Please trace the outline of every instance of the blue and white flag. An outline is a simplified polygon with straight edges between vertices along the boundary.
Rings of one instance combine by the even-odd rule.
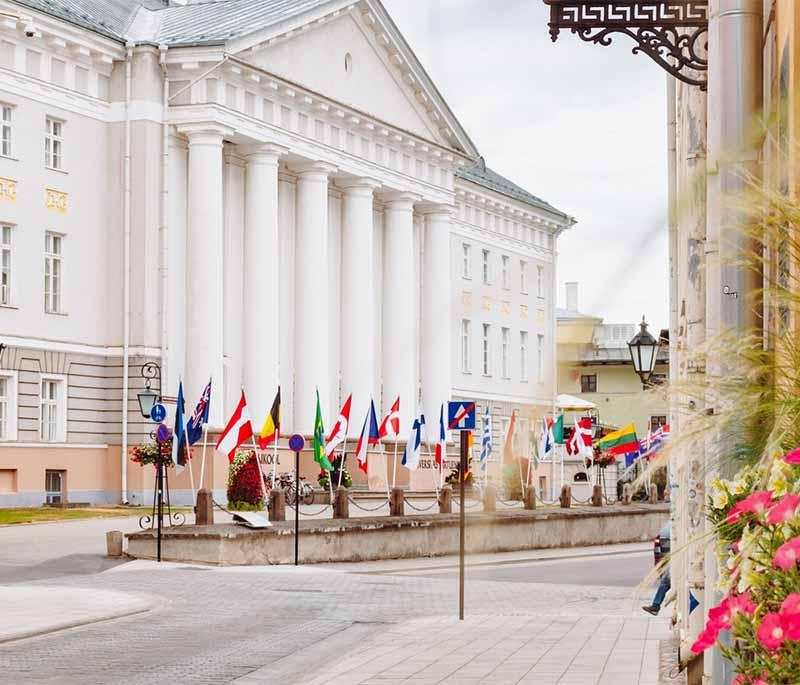
[[[199,441],[203,433],[203,426],[208,423],[210,402],[211,386],[210,380],[203,392],[201,397],[197,404],[193,414],[189,419],[186,425],[186,439],[189,445],[193,445]]]
[[[183,470],[186,460],[185,428],[184,417],[184,400],[182,382],[180,382],[177,398],[175,419],[173,431],[172,460],[176,466],[176,470],[179,474]]]
[[[482,418],[482,433],[481,450],[479,460],[480,468],[483,472],[486,470],[487,462],[492,453],[491,417],[488,404],[487,404],[484,415]]]
[[[543,431],[540,437],[539,448],[539,457],[543,459],[547,457],[549,453],[553,451],[554,447],[554,438],[552,428],[553,423],[552,419],[545,419],[543,421]]]
[[[401,464],[410,470],[417,470],[419,463],[422,438],[422,429],[425,423],[424,413],[414,420],[410,435],[405,447]]]

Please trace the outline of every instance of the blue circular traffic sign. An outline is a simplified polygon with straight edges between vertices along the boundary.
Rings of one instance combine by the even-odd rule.
[[[150,416],[153,422],[158,423],[163,422],[167,414],[166,409],[164,405],[160,403],[153,404],[150,414]]]
[[[298,434],[295,434],[290,437],[289,442],[289,446],[292,451],[298,453],[302,451],[305,445],[305,441],[302,435]]]
[[[170,431],[168,427],[164,424],[160,423],[156,430],[156,438],[159,443],[164,443],[169,439],[170,435]]]

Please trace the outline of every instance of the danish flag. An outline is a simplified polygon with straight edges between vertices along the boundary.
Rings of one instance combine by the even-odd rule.
[[[244,391],[242,391],[241,397],[236,409],[227,424],[216,446],[217,450],[227,455],[231,463],[233,461],[237,448],[249,439],[253,438],[253,431],[248,407],[247,406]]]
[[[400,397],[398,396],[392,405],[389,413],[383,420],[379,428],[379,434],[380,438],[386,437],[389,433],[389,428],[395,436],[399,435],[400,425]]]

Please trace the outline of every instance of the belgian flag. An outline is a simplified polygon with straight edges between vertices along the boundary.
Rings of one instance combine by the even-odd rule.
[[[258,438],[259,448],[264,449],[269,445],[278,440],[280,436],[280,414],[281,394],[279,385],[278,390],[269,413],[263,425]]]

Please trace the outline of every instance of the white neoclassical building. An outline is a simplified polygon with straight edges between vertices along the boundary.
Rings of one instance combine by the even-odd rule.
[[[41,503],[48,500],[143,502],[148,497],[151,475],[126,459],[127,448],[146,439],[153,425],[139,414],[136,395],[143,385],[140,368],[148,360],[160,364],[163,395],[173,397],[182,378],[189,412],[208,379],[213,378],[211,426],[219,431],[244,387],[257,430],[279,384],[282,390],[282,433],[311,432],[317,388],[327,426],[332,424],[342,399],[353,392],[352,436],[356,435],[371,396],[382,413],[400,395],[404,434],[419,407],[435,429],[440,403],[452,397],[475,398],[495,415],[497,454],[504,422],[515,408],[526,422],[549,407],[554,393],[554,273],[557,236],[574,220],[490,170],[378,0],[0,0],[0,230],[2,258],[0,313],[0,505]],[[224,491],[226,459],[210,454],[205,485]],[[411,485],[424,488],[431,476],[422,470]],[[189,488],[186,473],[172,484],[179,493]],[[523,452],[529,437],[519,432]]]

